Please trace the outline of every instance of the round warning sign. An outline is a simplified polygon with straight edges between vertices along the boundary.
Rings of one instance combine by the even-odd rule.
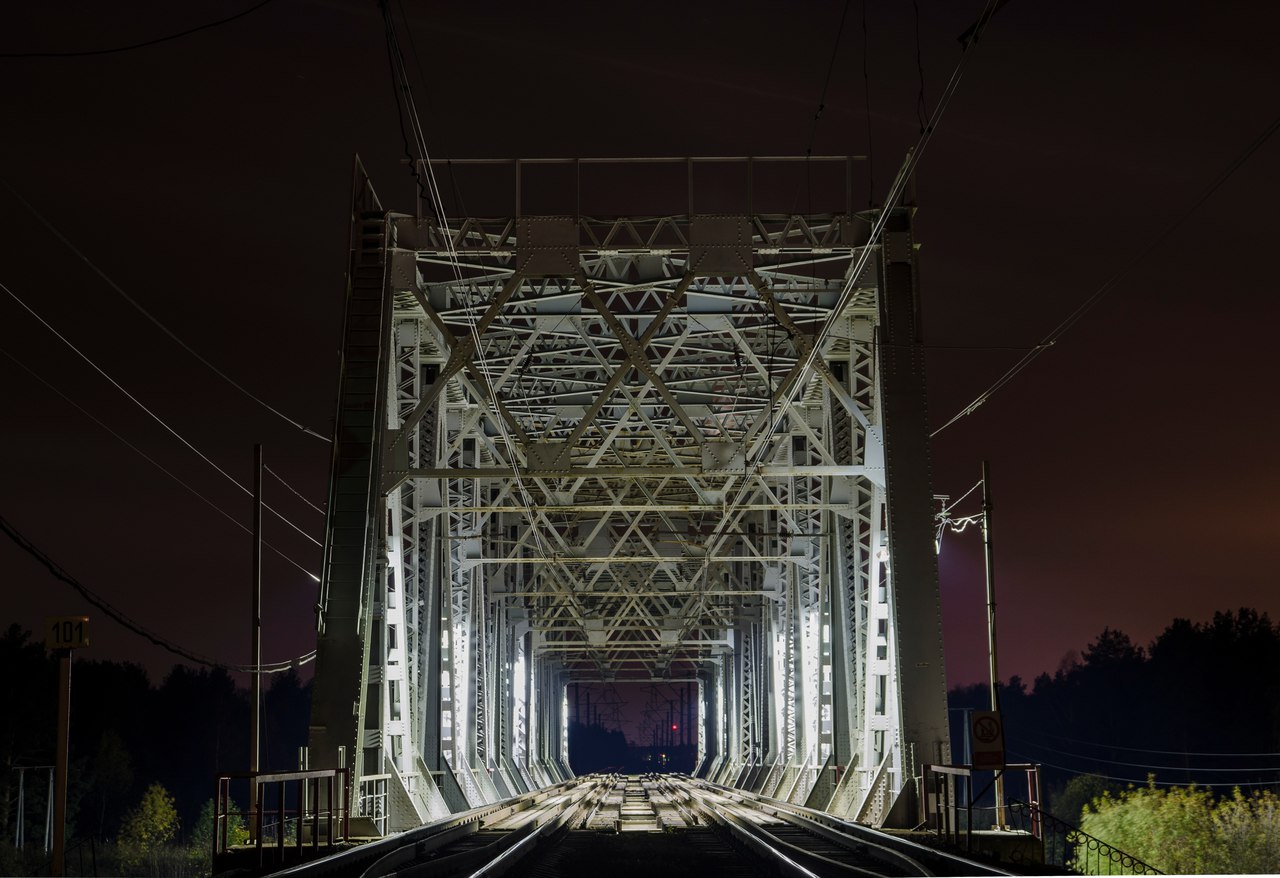
[[[1000,713],[992,711],[976,711],[971,714],[970,729],[970,739],[973,768],[986,769],[1004,768],[1005,760],[1002,725]]]
[[[1001,727],[998,717],[992,716],[984,716],[975,720],[972,732],[974,740],[981,743],[987,744],[997,741],[1001,736]]]

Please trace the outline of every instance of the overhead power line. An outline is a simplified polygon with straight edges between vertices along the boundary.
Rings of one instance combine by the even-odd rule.
[[[42,214],[5,178],[0,177],[0,183],[47,229],[122,298],[188,353],[243,395],[304,433],[326,442],[331,442],[329,438],[311,429],[277,409],[243,386],[193,348],[137,301],[133,298],[66,237],[55,225]]]
[[[1074,768],[1043,760],[1034,759],[1011,748],[1006,751],[1012,755],[1027,762],[1052,767],[1072,774],[1102,776],[1110,780],[1142,786],[1152,783],[1156,786],[1173,787],[1189,786],[1191,782],[1174,782],[1154,780],[1147,778],[1118,777],[1097,771]],[[1228,788],[1275,787],[1280,786],[1280,780],[1272,781],[1241,781],[1211,782],[1195,781],[1195,786],[1203,788]]]
[[[420,197],[425,194],[441,228],[450,267],[459,288],[467,286],[449,228],[449,219],[434,171],[423,127],[415,103],[409,75],[399,43],[388,0],[379,0],[384,18],[387,55],[391,72],[400,131],[412,174],[417,183]],[[491,404],[493,420],[507,449],[515,487],[514,496],[523,509],[531,525],[538,520],[531,493],[520,471],[516,453],[517,446],[506,423],[493,375],[478,328],[479,315],[467,309],[464,313],[476,355],[479,377],[492,397]],[[551,549],[541,528],[534,526],[529,529],[536,549],[547,561],[553,561],[559,555]],[[412,154],[405,126],[406,116],[410,124],[418,157]],[[419,157],[425,170],[425,178],[418,170]],[[575,601],[571,594],[565,593],[566,600]]]
[[[812,154],[818,124],[825,108],[825,103],[832,75],[838,55],[842,35],[847,17],[850,0],[845,0],[839,24],[819,99],[811,124],[811,129],[806,150],[806,158]]]
[[[238,520],[207,497],[150,456],[47,380],[6,350],[0,347],[0,353],[107,432],[126,446],[244,532],[252,534],[252,529]],[[264,545],[294,567],[315,581],[319,582],[319,577],[270,542],[263,539]]]
[[[86,354],[78,348],[7,286],[0,281],[0,288],[75,353],[130,400],[190,450],[243,492],[252,496],[253,491],[227,472],[120,384]],[[263,506],[285,524],[319,547],[322,544],[300,527],[265,502]]]
[[[316,657],[314,651],[287,661],[264,664],[257,668],[251,665],[242,665],[224,662],[202,655],[179,645],[170,639],[137,623],[62,568],[19,531],[16,527],[0,515],[0,528],[17,546],[37,560],[57,579],[71,586],[89,602],[127,629],[166,651],[196,664],[237,672],[269,674],[283,672],[308,663]]]
[[[1102,742],[1098,742],[1041,732],[1044,736],[1055,739],[1083,745],[1112,750],[1163,755],[1229,758],[1272,757],[1280,758],[1280,752],[1200,752],[1177,750],[1167,750],[1131,747]]]
[[[857,291],[857,284],[877,248],[885,226],[901,199],[963,77],[964,71],[983,32],[997,9],[1003,4],[998,0],[987,0],[980,18],[966,34],[960,56],[942,93],[916,143],[906,154],[874,222],[867,240],[847,274],[845,282],[835,305],[811,341],[809,352],[805,357],[801,380],[796,381],[782,399],[775,418],[761,437],[756,439],[756,454],[750,462],[753,466],[766,453],[768,445],[783,417],[809,383],[804,378],[811,374],[815,361],[841,315],[848,309]]]
[[[186,29],[182,31],[164,36],[127,45],[92,50],[64,51],[8,52],[0,53],[0,58],[56,58],[97,56],[124,52],[156,45],[181,38],[198,32],[214,28],[247,16],[272,2],[272,0],[260,0],[262,1],[233,15]]]
[[[1101,764],[1140,768],[1155,771],[1164,771],[1198,773],[1265,773],[1280,772],[1280,766],[1220,767],[1157,765],[1124,761],[1104,758],[1056,748],[1018,736],[1022,746],[1027,746],[1075,759],[1084,760]]]
[[[263,469],[300,500],[312,509],[324,515],[325,510],[318,506],[298,491],[287,481],[280,475],[264,464]]]
[[[961,419],[973,413],[1035,360],[1044,350],[1053,345],[1114,288],[1116,284],[1170,237],[1268,141],[1280,128],[1280,116],[1277,116],[1245,147],[1185,209],[1135,256],[1109,277],[1087,298],[1050,331],[1039,345],[1027,352],[991,385],[949,420],[930,434],[932,438]]]

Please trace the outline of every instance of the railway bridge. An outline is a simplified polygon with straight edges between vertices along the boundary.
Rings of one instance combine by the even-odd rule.
[[[569,781],[567,688],[575,682],[681,681],[696,688],[696,780],[874,826],[919,824],[922,765],[950,762],[932,510],[914,206],[855,211],[853,157],[515,160],[450,165],[508,181],[509,206],[465,217],[410,203],[403,213],[382,204],[357,159],[352,198],[349,269],[317,632],[310,767],[350,769],[354,808],[389,834]],[[583,182],[593,174],[650,174],[665,181],[642,194],[666,207],[642,213],[583,211]],[[540,211],[531,181],[539,174],[569,180],[562,201],[574,207]],[[434,164],[420,164],[427,205],[440,205]]]

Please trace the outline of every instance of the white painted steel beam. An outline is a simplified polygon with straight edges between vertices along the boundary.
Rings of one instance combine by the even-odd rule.
[[[559,780],[568,773],[566,687],[571,680],[697,680],[699,772],[718,781],[877,823],[903,811],[918,761],[939,751],[933,660],[941,647],[927,642],[937,575],[905,553],[919,546],[919,492],[928,501],[927,447],[918,436],[923,402],[885,404],[881,373],[888,368],[895,394],[923,393],[911,331],[915,253],[907,214],[862,277],[848,277],[874,217],[849,213],[566,217],[521,215],[439,221],[382,211],[358,177],[346,338],[320,618],[335,634],[322,641],[315,742],[325,747],[347,740],[363,810],[383,808],[386,826],[405,826]],[[880,343],[885,331],[896,333],[892,358]]]

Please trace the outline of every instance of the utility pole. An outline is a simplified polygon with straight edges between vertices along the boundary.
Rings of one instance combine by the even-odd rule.
[[[67,649],[59,656],[59,682],[56,769],[56,788],[54,800],[53,835],[53,858],[51,876],[61,876],[65,875],[65,839],[68,779],[71,650]]]
[[[983,501],[982,528],[986,577],[986,588],[991,710],[998,713],[1000,709],[998,688],[999,682],[997,663],[996,617],[993,544],[991,535],[992,511],[993,507],[989,481],[989,464],[985,459],[982,463],[982,485]],[[996,825],[1000,830],[1006,827],[1003,769],[999,769],[995,778]]]
[[[261,602],[262,496],[263,450],[262,444],[255,444],[254,449],[253,545],[252,562],[251,621],[251,650],[252,654],[250,772],[256,775],[260,770],[261,635]],[[256,832],[258,806],[258,786],[255,778],[250,782],[249,803],[249,824],[251,833]]]
[[[59,678],[57,700],[57,737],[54,766],[50,778],[49,794],[52,801],[52,813],[46,817],[46,851],[48,850],[50,822],[52,830],[53,854],[51,866],[51,876],[65,875],[65,855],[69,746],[71,663],[74,649],[88,647],[88,616],[69,617],[56,617],[46,620],[45,645],[59,657]]]

